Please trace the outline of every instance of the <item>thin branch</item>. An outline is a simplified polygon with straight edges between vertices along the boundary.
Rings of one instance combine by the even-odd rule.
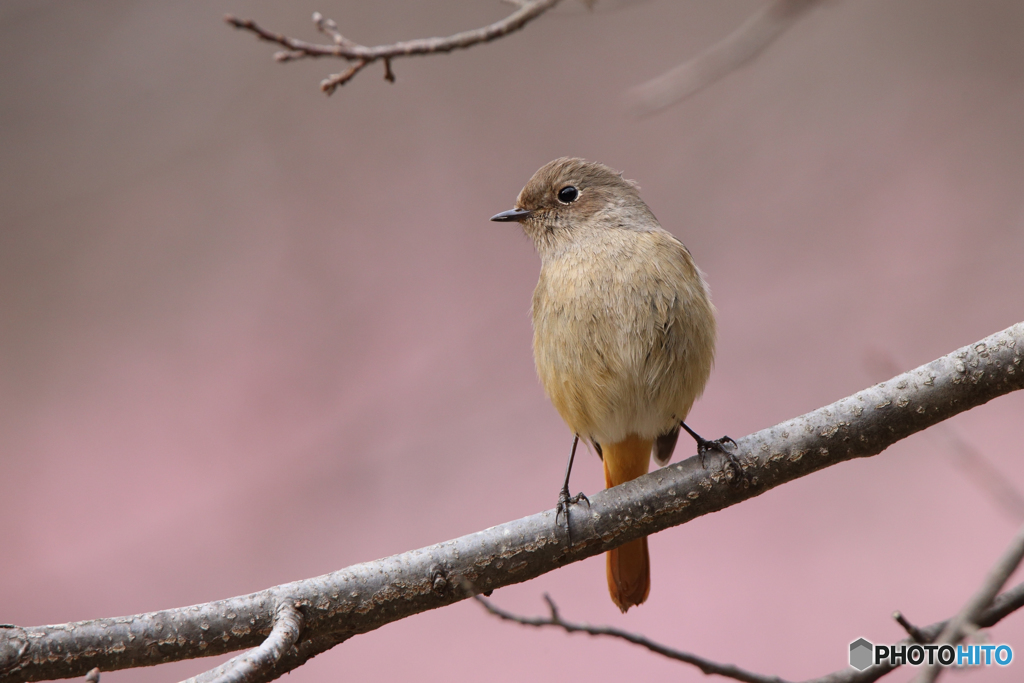
[[[927,642],[923,633],[920,628],[908,621],[900,611],[895,611],[892,616],[908,634],[914,642],[922,644]]]
[[[327,634],[307,639],[300,639],[297,645],[285,650],[275,666],[253,669],[244,683],[267,683],[300,666],[313,657],[329,650],[347,639],[347,636],[339,634]],[[246,655],[244,654],[231,659],[223,664],[187,680],[182,683],[213,683],[232,670]]]
[[[325,17],[319,12],[314,12],[312,16],[313,21],[318,30],[329,36],[336,45],[343,45],[356,48],[357,44],[345,38],[339,31],[336,23],[331,19]]]
[[[749,672],[733,665],[724,665],[656,642],[640,634],[606,626],[591,626],[587,624],[568,622],[562,618],[554,602],[548,594],[543,595],[551,613],[549,617],[526,617],[514,614],[498,607],[480,595],[473,595],[475,599],[492,615],[511,622],[532,627],[558,627],[569,633],[580,632],[595,636],[608,636],[639,645],[662,656],[696,666],[706,675],[717,675],[747,683],[787,683],[786,679]],[[979,625],[990,627],[1024,605],[1024,582],[997,597],[991,607],[977,614]],[[804,683],[871,683],[898,668],[887,664],[873,666],[861,672],[850,667]],[[955,618],[919,629],[912,627],[920,638],[909,639],[900,642],[907,645],[912,642],[931,643],[941,631],[953,622]]]
[[[767,48],[812,7],[818,4],[823,0],[773,0],[769,4],[749,18],[730,35],[695,57],[633,89],[629,95],[631,107],[637,115],[650,114],[688,98],[751,61]]]
[[[995,597],[1024,558],[1024,525],[1017,532],[1009,545],[989,572],[978,591],[970,598],[957,615],[948,622],[938,637],[938,645],[955,645],[966,635],[977,628],[980,615],[991,605]],[[933,664],[922,669],[914,683],[933,683],[939,675],[940,667]]]
[[[318,30],[331,38],[332,44],[317,44],[293,38],[267,30],[252,20],[239,18],[229,14],[224,17],[227,23],[237,28],[253,33],[262,40],[282,46],[285,50],[274,55],[278,61],[290,61],[306,58],[330,57],[343,59],[355,64],[347,70],[328,77],[321,82],[321,90],[330,95],[368,64],[380,60],[389,61],[396,58],[450,52],[497,39],[521,29],[526,24],[558,4],[561,0],[525,0],[513,3],[519,8],[503,19],[486,26],[461,32],[450,36],[418,39],[370,47],[359,44],[344,37],[333,20],[328,19],[318,12],[313,14],[313,22]],[[390,64],[386,62],[386,75],[392,75]]]
[[[549,595],[543,594],[550,610],[550,617],[522,617],[497,607],[490,601],[479,595],[473,596],[489,613],[502,619],[523,625],[542,628],[551,626],[560,628],[569,633],[580,632],[596,636],[608,636],[621,639],[640,646],[665,657],[693,665],[698,668],[706,675],[719,675],[747,683],[787,683],[783,679],[773,676],[765,676],[749,672],[732,665],[720,664],[695,655],[660,644],[642,635],[609,626],[595,626],[564,621],[559,615],[557,607]]]
[[[252,683],[262,673],[271,673],[284,654],[297,643],[301,631],[303,618],[300,612],[290,603],[282,603],[278,608],[276,618],[270,634],[258,647],[230,660],[226,664],[211,671],[212,678],[209,683]]]
[[[322,81],[320,85],[321,89],[328,94],[332,94],[336,88],[346,83],[369,63],[365,60],[359,60],[345,71],[336,74],[332,74]]]
[[[290,604],[302,614],[304,624],[297,644],[284,655],[272,672],[276,677],[347,638],[424,611],[467,599],[464,581],[484,592],[524,581],[631,541],[744,501],[783,484],[847,460],[876,455],[903,438],[989,400],[1024,387],[1024,323],[1020,323],[913,370],[824,407],[740,439],[732,454],[744,469],[749,486],[732,486],[733,473],[723,455],[712,455],[705,470],[694,457],[591,496],[591,507],[571,514],[572,546],[550,510],[439,544],[227,600],[152,613],[50,626],[23,627],[0,624],[0,683],[83,676],[93,666],[108,671],[216,655],[256,647],[272,633],[280,606]]]

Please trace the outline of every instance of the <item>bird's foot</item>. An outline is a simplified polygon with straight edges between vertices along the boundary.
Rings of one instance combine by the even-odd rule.
[[[701,468],[706,468],[706,457],[709,452],[715,451],[725,455],[726,463],[724,469],[729,471],[732,475],[731,479],[734,484],[749,483],[748,476],[742,467],[739,459],[732,451],[738,446],[733,438],[725,436],[715,440],[709,440],[705,439],[689,428],[684,422],[680,424],[696,441]]]
[[[706,455],[711,451],[716,451],[724,455],[726,460],[723,470],[729,472],[732,485],[749,485],[750,481],[749,477],[743,468],[739,459],[733,451],[738,444],[730,437],[724,436],[715,440],[702,440],[698,442],[698,454],[702,468],[704,468]]]
[[[722,453],[732,464],[736,459],[727,445],[736,448],[736,443],[730,436],[724,436],[715,440],[708,440],[698,437],[697,444],[698,450],[698,454],[702,468],[706,468],[705,458],[708,453],[714,451]]]
[[[572,497],[567,487],[563,487],[559,494],[558,501],[556,505],[556,524],[560,514],[564,516],[564,523],[569,545],[572,546],[572,541],[569,516],[571,506],[577,504],[581,501],[586,502],[589,508],[591,504],[585,494],[581,492]]]

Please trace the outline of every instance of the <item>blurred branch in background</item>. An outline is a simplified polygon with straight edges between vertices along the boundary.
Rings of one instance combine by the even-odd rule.
[[[568,543],[551,510],[435,545],[247,595],[200,605],[133,616],[37,627],[0,624],[0,683],[15,683],[85,675],[90,669],[115,670],[216,655],[248,648],[255,649],[193,679],[199,683],[270,681],[349,638],[412,615],[458,602],[479,593],[522,582],[639,538],[742,502],[783,484],[846,460],[876,455],[903,438],[999,396],[1024,388],[1024,321],[927,364],[824,407],[737,440],[733,456],[745,471],[742,487],[720,454],[707,470],[694,457],[592,495],[590,510],[571,516],[573,543]]]
[[[1012,541],[989,572],[981,586],[954,617],[942,625],[941,632],[933,638],[939,646],[954,645],[984,625],[984,613],[992,606],[996,596],[1024,558],[1024,525],[1015,534]],[[937,663],[929,663],[915,679],[913,683],[933,683],[939,676],[941,669]]]
[[[395,82],[391,61],[396,58],[448,52],[495,40],[516,31],[558,4],[561,0],[502,0],[519,8],[506,18],[486,26],[441,38],[424,38],[371,47],[361,45],[343,36],[336,23],[317,12],[312,15],[317,30],[331,38],[332,44],[315,44],[269,31],[252,20],[227,15],[224,20],[234,27],[252,32],[263,40],[277,44],[287,49],[274,54],[275,60],[284,62],[307,58],[332,57],[346,60],[352,64],[345,71],[330,75],[320,83],[321,90],[330,95],[372,62],[384,61],[386,81]],[[773,0],[727,37],[696,57],[637,87],[630,94],[632,108],[639,114],[648,114],[683,100],[710,85],[755,58],[811,8],[823,0]],[[580,0],[591,9],[597,0]]]
[[[695,57],[632,90],[629,95],[631,107],[637,115],[649,114],[684,100],[746,64],[759,55],[811,8],[822,0],[773,0],[746,21],[730,35]]]

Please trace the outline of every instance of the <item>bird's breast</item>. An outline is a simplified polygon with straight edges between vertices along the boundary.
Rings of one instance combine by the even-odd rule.
[[[570,249],[544,262],[533,300],[534,350],[538,374],[546,391],[559,413],[575,433],[606,443],[617,442],[630,433],[653,439],[683,418],[706,382],[710,369],[714,340],[714,316],[701,278],[681,243],[642,233],[633,244],[599,244]]]

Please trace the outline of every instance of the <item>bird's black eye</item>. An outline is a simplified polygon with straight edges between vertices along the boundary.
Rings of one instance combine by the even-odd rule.
[[[560,202],[564,204],[568,204],[577,200],[579,196],[579,191],[573,186],[565,186],[557,192],[557,197]]]

